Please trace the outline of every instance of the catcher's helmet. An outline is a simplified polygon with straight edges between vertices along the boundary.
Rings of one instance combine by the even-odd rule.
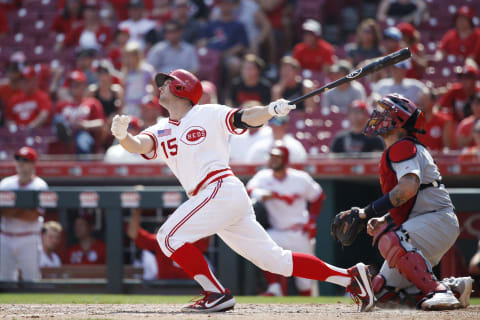
[[[202,86],[199,79],[191,73],[185,70],[181,69],[176,69],[167,74],[162,73],[158,73],[155,77],[155,82],[158,87],[161,87],[168,78],[172,80],[169,86],[170,91],[177,97],[185,98],[191,101],[193,105],[197,104],[202,96],[203,92]]]
[[[287,147],[280,141],[277,141],[272,147],[269,153],[269,154],[274,156],[278,156],[282,157],[284,165],[287,165],[289,161],[289,151]]]
[[[418,107],[411,101],[402,95],[394,93],[395,94],[389,94],[377,101],[378,105],[384,109],[382,111],[374,110],[364,130],[364,134],[368,136],[383,134],[397,128],[403,128],[410,134],[425,133],[424,129],[425,120],[424,115]]]

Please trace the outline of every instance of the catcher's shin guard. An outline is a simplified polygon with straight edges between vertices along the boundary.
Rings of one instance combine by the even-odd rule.
[[[445,291],[447,288],[435,279],[429,262],[424,258],[422,254],[418,251],[407,241],[409,235],[401,230],[387,232],[381,236],[378,243],[378,247],[380,252],[391,268],[395,268],[408,280],[412,283],[425,294],[438,291]]]
[[[422,292],[408,293],[405,289],[400,289],[386,285],[385,279],[382,275],[378,274],[372,280],[372,285],[377,302],[376,301],[376,306],[383,308],[415,308],[417,304],[424,296]]]

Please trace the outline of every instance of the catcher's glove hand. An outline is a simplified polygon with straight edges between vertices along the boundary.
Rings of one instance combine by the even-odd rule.
[[[361,219],[359,215],[360,208],[354,207],[350,210],[350,213],[342,212],[336,215],[332,224],[331,225],[331,234],[335,240],[340,242],[344,246],[349,246],[353,243],[357,236],[365,227],[367,219]]]

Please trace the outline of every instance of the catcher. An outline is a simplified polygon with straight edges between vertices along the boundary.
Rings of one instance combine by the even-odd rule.
[[[373,244],[377,246],[385,261],[378,275],[373,278],[372,283],[378,306],[382,307],[403,305],[408,306],[414,305],[424,310],[444,310],[468,306],[473,282],[470,277],[446,279],[442,281],[436,280],[431,267],[437,265],[442,257],[454,243],[459,233],[459,226],[449,194],[441,182],[441,176],[437,167],[429,152],[416,138],[416,134],[423,134],[424,115],[409,99],[397,94],[389,94],[378,101],[381,110],[373,112],[364,130],[365,135],[379,135],[384,139],[386,147],[379,164],[380,182],[384,195],[364,208],[355,207],[337,214],[331,227],[333,237],[344,245],[350,245],[366,225],[368,234],[373,237]]]

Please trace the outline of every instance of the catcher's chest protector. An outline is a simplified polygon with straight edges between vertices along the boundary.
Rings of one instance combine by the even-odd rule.
[[[380,182],[383,194],[390,192],[398,183],[395,171],[393,169],[391,163],[394,162],[402,162],[415,157],[416,151],[415,140],[407,137],[400,140],[395,143],[383,152],[379,167]],[[411,210],[415,202],[416,196],[401,206],[394,208],[390,211],[390,215],[393,219],[397,227],[407,220]]]

